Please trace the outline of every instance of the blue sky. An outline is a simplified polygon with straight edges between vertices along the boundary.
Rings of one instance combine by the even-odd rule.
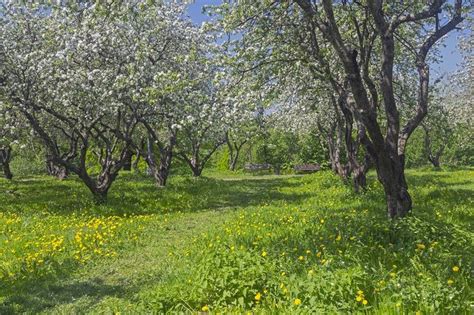
[[[432,66],[432,72],[434,78],[438,77],[442,74],[447,72],[451,72],[457,69],[457,65],[461,62],[461,57],[458,50],[456,45],[457,41],[458,31],[450,32],[445,40],[446,47],[441,47],[441,54],[443,57],[442,61],[440,64]],[[196,24],[200,24],[204,21],[209,19],[208,15],[202,14],[202,7],[205,5],[216,5],[221,3],[221,0],[195,0],[188,8],[188,14]]]

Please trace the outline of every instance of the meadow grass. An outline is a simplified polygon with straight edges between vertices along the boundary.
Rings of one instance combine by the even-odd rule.
[[[371,174],[368,190],[358,195],[328,172],[302,176],[257,176],[210,173],[205,178],[172,177],[168,188],[156,188],[151,180],[134,174],[123,173],[112,188],[106,205],[95,205],[84,187],[75,179],[60,181],[44,176],[17,178],[11,182],[0,180],[0,313],[154,313],[171,312],[336,313],[469,313],[473,312],[474,212],[474,170],[466,169],[451,171],[409,171],[408,178],[415,205],[412,215],[402,220],[392,221],[387,220],[381,187]]]

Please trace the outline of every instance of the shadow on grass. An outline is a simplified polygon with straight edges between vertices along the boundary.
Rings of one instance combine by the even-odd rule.
[[[4,301],[0,306],[0,314],[15,314],[19,312],[34,313],[38,313],[59,304],[63,304],[70,303],[78,299],[85,297],[89,297],[84,307],[90,306],[95,304],[105,297],[122,297],[133,293],[134,291],[127,287],[122,285],[109,285],[105,284],[99,279],[90,279],[92,280],[75,282],[62,285],[56,285],[51,282],[32,283],[26,288],[22,290],[18,290]]]
[[[293,182],[288,181],[288,177],[267,179],[257,178],[229,180],[208,178],[192,178],[182,177],[174,178],[167,187],[163,188],[156,187],[153,181],[148,178],[133,176],[123,176],[112,185],[106,205],[94,205],[90,194],[77,179],[69,179],[65,181],[57,181],[48,179],[22,180],[10,183],[0,194],[0,201],[7,206],[6,209],[17,212],[45,210],[50,213],[66,215],[86,210],[99,215],[147,214],[177,212],[191,212],[212,209],[253,206],[276,201],[286,201],[292,203],[301,202],[310,197],[309,193],[282,193],[280,188],[291,188],[303,184],[298,181]]]

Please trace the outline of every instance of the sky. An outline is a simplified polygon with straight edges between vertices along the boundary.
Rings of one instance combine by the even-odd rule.
[[[445,39],[445,43],[446,47],[441,47],[440,52],[443,57],[441,63],[439,64],[432,65],[431,69],[432,75],[435,79],[439,77],[446,73],[453,72],[457,69],[457,65],[461,62],[461,56],[457,47],[457,37],[460,33],[457,31],[451,31]],[[203,6],[208,5],[217,5],[221,3],[221,0],[195,0],[188,8],[188,14],[194,22],[196,24],[200,24],[205,21],[210,20],[208,16],[202,13]]]

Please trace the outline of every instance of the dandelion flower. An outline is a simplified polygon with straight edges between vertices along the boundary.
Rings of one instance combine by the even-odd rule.
[[[457,272],[461,269],[457,266],[453,266],[452,268],[453,272]]]
[[[255,294],[255,299],[256,301],[260,301],[262,296],[260,292],[257,292],[256,296]]]
[[[448,285],[451,285],[455,282],[451,279],[448,279],[447,281]]]
[[[201,310],[204,312],[208,312],[209,310],[209,309],[208,305],[204,305]]]
[[[297,298],[294,300],[294,305],[300,305],[302,303],[301,299]]]
[[[368,301],[364,299],[362,302],[363,305],[367,305],[368,303]]]
[[[267,256],[267,252],[265,251],[264,250],[261,254],[262,257],[266,257]]]
[[[421,250],[425,249],[425,245],[420,243],[421,244],[417,244],[417,248]]]

